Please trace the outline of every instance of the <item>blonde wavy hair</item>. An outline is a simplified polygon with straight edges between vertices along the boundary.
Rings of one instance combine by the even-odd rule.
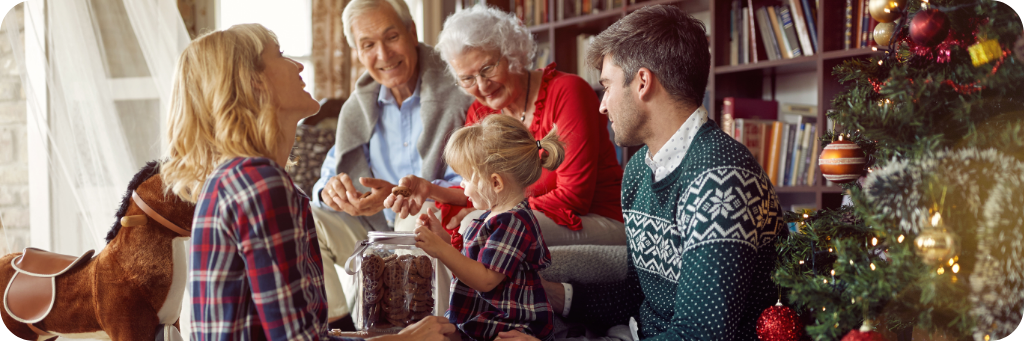
[[[538,142],[520,121],[507,115],[494,114],[471,126],[458,129],[449,139],[444,152],[444,160],[467,181],[474,181],[479,191],[480,196],[486,200],[490,208],[506,202],[512,194],[499,196],[491,190],[490,174],[499,174],[506,181],[512,181],[524,189],[536,182],[542,174],[542,168],[554,171],[560,166],[564,158],[564,147],[554,129]]]
[[[272,97],[266,87],[267,79],[263,72],[265,65],[261,57],[263,50],[278,43],[273,32],[258,24],[234,25],[226,30],[210,32],[192,41],[179,57],[174,78],[168,125],[169,146],[161,164],[161,172],[165,192],[172,192],[183,200],[195,203],[202,185],[215,168],[226,160],[235,157],[273,157],[280,137],[276,111]]]

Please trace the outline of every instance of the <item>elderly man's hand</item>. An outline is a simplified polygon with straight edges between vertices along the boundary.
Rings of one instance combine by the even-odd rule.
[[[358,179],[363,186],[370,188],[368,193],[360,193],[353,184],[350,176],[345,173],[340,173],[329,180],[320,194],[323,202],[329,207],[337,211],[342,211],[354,216],[366,216],[375,214],[384,209],[383,202],[385,198],[390,195],[391,189],[395,185],[383,180],[365,177]]]
[[[404,219],[411,215],[414,215],[419,213],[424,203],[429,197],[431,188],[436,185],[427,180],[414,175],[409,175],[404,177],[400,180],[399,185],[408,188],[411,193],[408,197],[401,195],[390,194],[383,202],[384,207],[392,209],[398,218]]]

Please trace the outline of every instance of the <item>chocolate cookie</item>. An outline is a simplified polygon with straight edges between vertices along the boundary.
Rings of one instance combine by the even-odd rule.
[[[433,270],[430,259],[426,256],[417,256],[413,261],[413,265],[417,273],[422,277],[429,279],[433,274]]]
[[[424,277],[420,276],[418,272],[414,271],[410,271],[409,274],[409,282],[411,283],[415,283],[421,285],[427,285],[431,282],[429,277]]]
[[[417,290],[413,292],[413,300],[419,300],[424,301],[428,300],[433,301],[432,295],[432,291],[429,286],[425,287],[421,287]]]
[[[407,293],[401,290],[390,290],[387,295],[386,299],[386,303],[392,308],[405,308],[408,302]]]
[[[397,310],[392,310],[387,316],[388,320],[397,326],[403,327],[407,324],[407,320],[411,312],[407,309],[399,309]]]
[[[412,300],[409,305],[409,310],[413,312],[424,312],[431,311],[434,306],[433,300]]]
[[[375,279],[364,275],[363,280],[363,291],[379,291],[383,289],[384,285],[384,281],[379,278]]]
[[[374,254],[369,255],[364,257],[361,266],[361,270],[364,274],[364,278],[380,279],[380,278],[384,271],[385,264],[385,260],[379,256]]]
[[[382,297],[383,290],[380,289],[383,289],[379,286],[375,289],[364,288],[363,294],[363,298],[364,304],[370,305],[372,304],[376,304]]]
[[[407,198],[408,197],[412,194],[412,191],[408,188],[404,186],[396,186],[392,188],[392,194],[396,195],[402,195],[402,196]]]
[[[385,272],[385,279],[386,285],[390,288],[401,288],[406,281],[405,270],[404,272],[399,262],[398,261],[387,264]]]

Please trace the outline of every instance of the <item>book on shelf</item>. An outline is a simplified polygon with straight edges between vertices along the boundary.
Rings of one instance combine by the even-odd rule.
[[[810,56],[815,53],[814,48],[810,40],[810,36],[805,17],[805,9],[802,8],[801,0],[788,0],[794,25],[800,44],[803,55]]]
[[[535,56],[534,69],[540,69],[545,67],[551,63],[551,46],[550,42],[542,42],[537,44],[537,52]]]
[[[761,33],[762,44],[765,48],[767,57],[771,60],[778,60],[783,58],[777,42],[775,36],[772,26],[769,20],[768,13],[764,6],[756,10],[757,22],[757,30]]]
[[[803,12],[812,45],[815,52],[820,52],[817,30],[817,2],[809,0],[800,0],[804,11]]]
[[[786,42],[787,50],[788,48],[792,59],[803,55],[803,51],[800,46],[800,43],[798,39],[793,20],[789,8],[783,4],[782,6],[778,6],[776,12],[779,17],[779,21],[780,29]]]
[[[765,170],[766,174],[772,182],[776,185],[775,181],[777,177],[779,169],[779,156],[781,149],[782,132],[784,125],[781,121],[772,121],[768,128],[770,135],[768,144],[765,145],[766,151],[765,150],[767,167]]]
[[[792,58],[792,51],[787,42],[776,10],[774,6],[766,6],[768,18],[768,23],[774,33],[775,41],[781,53],[781,59],[788,59]]]
[[[736,16],[740,13],[739,4],[739,0],[732,0],[729,21],[729,27],[730,31],[729,40],[729,65],[739,65],[740,55],[739,49],[740,45],[740,30],[741,26],[740,19]]]
[[[844,15],[844,49],[851,49],[853,42],[852,31],[853,33],[853,12],[854,0],[846,0],[846,3]]]
[[[587,34],[579,34],[577,37],[577,45],[576,43],[577,51],[577,75],[584,79],[589,84],[593,86],[599,82],[600,77],[600,73],[595,69],[587,66],[586,61],[586,54],[594,38],[594,36]]]
[[[779,173],[776,178],[778,184],[785,186],[797,186],[802,184],[793,178],[800,170],[799,165],[806,163],[808,155],[801,152],[813,148],[804,144],[805,135],[809,132],[808,128],[816,125],[817,117],[817,107],[813,105],[795,104],[784,103],[780,106],[779,119],[784,125],[779,155]],[[808,143],[813,142],[808,139]]]
[[[756,42],[757,41],[755,31],[756,31],[755,20],[755,12],[753,6],[753,0],[747,0],[747,6],[745,12],[747,12],[745,23],[747,23],[747,29],[750,30],[744,32],[749,32],[747,40],[750,44],[746,46],[750,48],[747,50],[748,62],[752,63],[756,63],[759,61],[758,46]],[[766,46],[762,46],[762,49],[766,49]]]
[[[870,33],[871,27],[869,27],[871,21],[868,9],[869,1],[862,0],[863,5],[862,6],[860,19],[861,21],[859,42],[858,46],[861,48],[864,48],[868,47],[868,42],[871,35]]]

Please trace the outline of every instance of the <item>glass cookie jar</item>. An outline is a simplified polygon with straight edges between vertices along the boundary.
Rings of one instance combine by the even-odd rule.
[[[355,325],[358,330],[382,334],[397,333],[403,328],[418,321],[427,316],[437,315],[436,303],[437,283],[435,272],[437,261],[415,246],[415,238],[413,232],[392,232],[370,231],[367,240],[363,241],[346,263],[345,269],[348,274],[356,276],[356,286],[357,298],[352,310]]]

